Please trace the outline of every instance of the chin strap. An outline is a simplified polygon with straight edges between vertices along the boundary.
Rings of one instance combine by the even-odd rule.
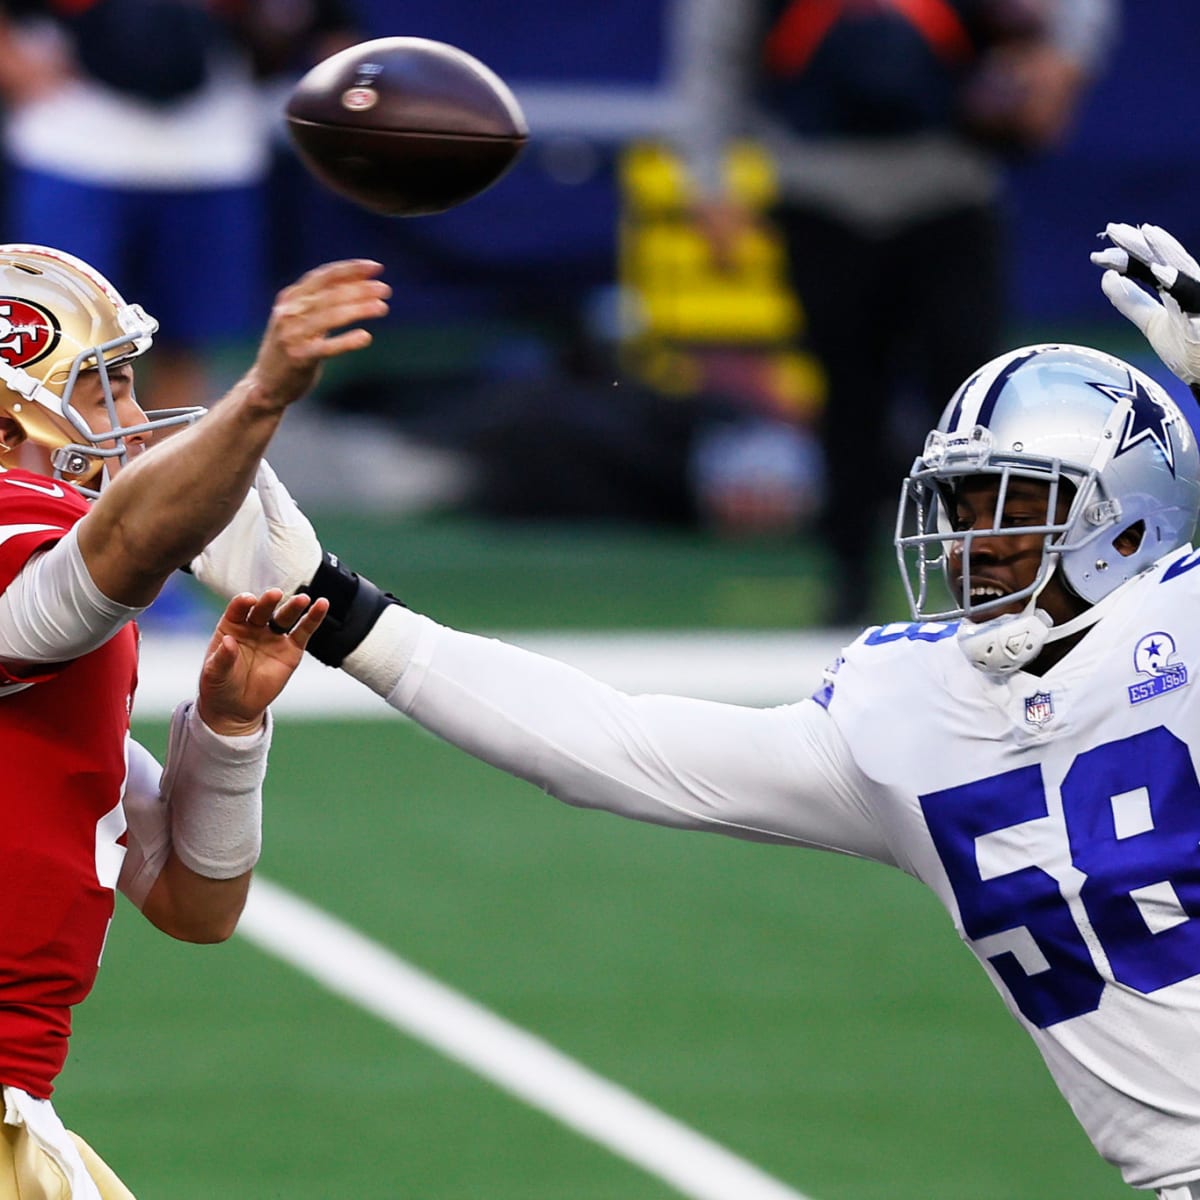
[[[1004,615],[979,624],[964,618],[960,623],[956,640],[971,664],[987,674],[1003,678],[1019,670],[1037,658],[1046,645],[1085,630],[1097,622],[1115,602],[1124,587],[1119,587],[1083,612],[1065,623],[1055,626],[1047,612],[1035,606],[1040,590],[1032,596],[1021,613]]]
[[[1045,611],[1036,607],[1036,598],[1032,598],[1021,613],[1004,615],[979,623],[963,618],[956,635],[958,644],[971,664],[989,675],[1005,677],[1019,670],[1038,656],[1051,635],[1052,621]]]

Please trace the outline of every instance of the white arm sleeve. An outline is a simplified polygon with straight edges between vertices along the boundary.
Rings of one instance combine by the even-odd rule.
[[[150,752],[131,738],[127,743],[128,766],[123,804],[127,825],[127,849],[118,880],[118,890],[141,909],[150,890],[166,862],[171,848],[170,819],[169,807],[160,793],[162,768]]]
[[[453,631],[400,607],[388,608],[362,645],[343,665],[417,723],[480,759],[539,786],[562,801],[663,825],[720,832],[743,838],[818,847],[895,863],[867,801],[870,792],[826,710],[810,701],[772,709],[755,709],[671,696],[628,696],[563,664],[501,642]]]
[[[63,662],[81,656],[104,643],[145,609],[127,607],[105,597],[90,577],[77,542],[76,531],[73,527],[50,549],[31,558],[0,596],[0,659],[25,663]]]
[[[189,869],[210,879],[235,878],[255,866],[261,847],[262,788],[271,738],[271,714],[257,733],[242,737],[222,736],[210,730],[199,717],[191,701],[177,707],[172,720],[165,771],[148,751],[130,739],[124,806],[128,829],[127,850],[117,888],[140,908],[172,851]]]

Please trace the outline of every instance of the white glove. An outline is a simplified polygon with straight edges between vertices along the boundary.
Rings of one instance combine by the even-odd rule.
[[[310,583],[322,561],[322,550],[313,527],[265,460],[259,466],[254,485],[229,524],[190,565],[193,575],[210,590],[227,600],[244,591],[260,594],[268,588],[280,587],[287,598]]]
[[[1109,223],[1104,234],[1114,246],[1091,254],[1091,262],[1106,269],[1101,281],[1102,289],[1116,309],[1139,329],[1168,368],[1189,386],[1200,382],[1200,318],[1184,311],[1170,290],[1200,279],[1200,265],[1173,236],[1157,226]],[[1151,279],[1158,291],[1157,298],[1144,290],[1130,275],[1149,283]]]

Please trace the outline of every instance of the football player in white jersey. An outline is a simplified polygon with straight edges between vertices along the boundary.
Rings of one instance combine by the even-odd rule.
[[[957,391],[903,484],[896,543],[913,609],[912,620],[865,630],[807,699],[764,711],[676,697],[624,695],[564,665],[503,643],[458,632],[404,607],[322,551],[311,527],[267,468],[232,526],[193,564],[197,575],[220,593],[275,585],[331,599],[331,616],[309,645],[322,660],[348,671],[426,729],[568,802],[663,825],[846,853],[893,865],[925,882],[940,898],[1015,1018],[1026,1029],[1096,1148],[1131,1184],[1168,1200],[1200,1200],[1200,777],[1200,555],[1189,545],[1200,508],[1200,450],[1183,413],[1161,386],[1125,362],[1086,347],[1036,344],[985,364]],[[1127,226],[1111,226],[1105,289],[1189,383],[1200,377],[1200,326],[1169,295],[1180,283],[1148,265],[1165,244]],[[1166,293],[1152,298],[1123,277],[1140,272]]]

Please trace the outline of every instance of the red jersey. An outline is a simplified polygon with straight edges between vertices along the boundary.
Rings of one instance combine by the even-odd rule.
[[[132,621],[101,647],[69,662],[8,670],[0,663],[0,738],[4,767],[0,804],[0,1083],[17,1086],[39,1097],[48,1097],[66,1056],[72,1008],[91,990],[113,909],[115,883],[123,854],[125,822],[121,802],[126,772],[126,741],[136,677],[138,634]],[[7,587],[33,553],[58,541],[88,510],[88,503],[71,487],[25,471],[0,472],[0,591]]]

